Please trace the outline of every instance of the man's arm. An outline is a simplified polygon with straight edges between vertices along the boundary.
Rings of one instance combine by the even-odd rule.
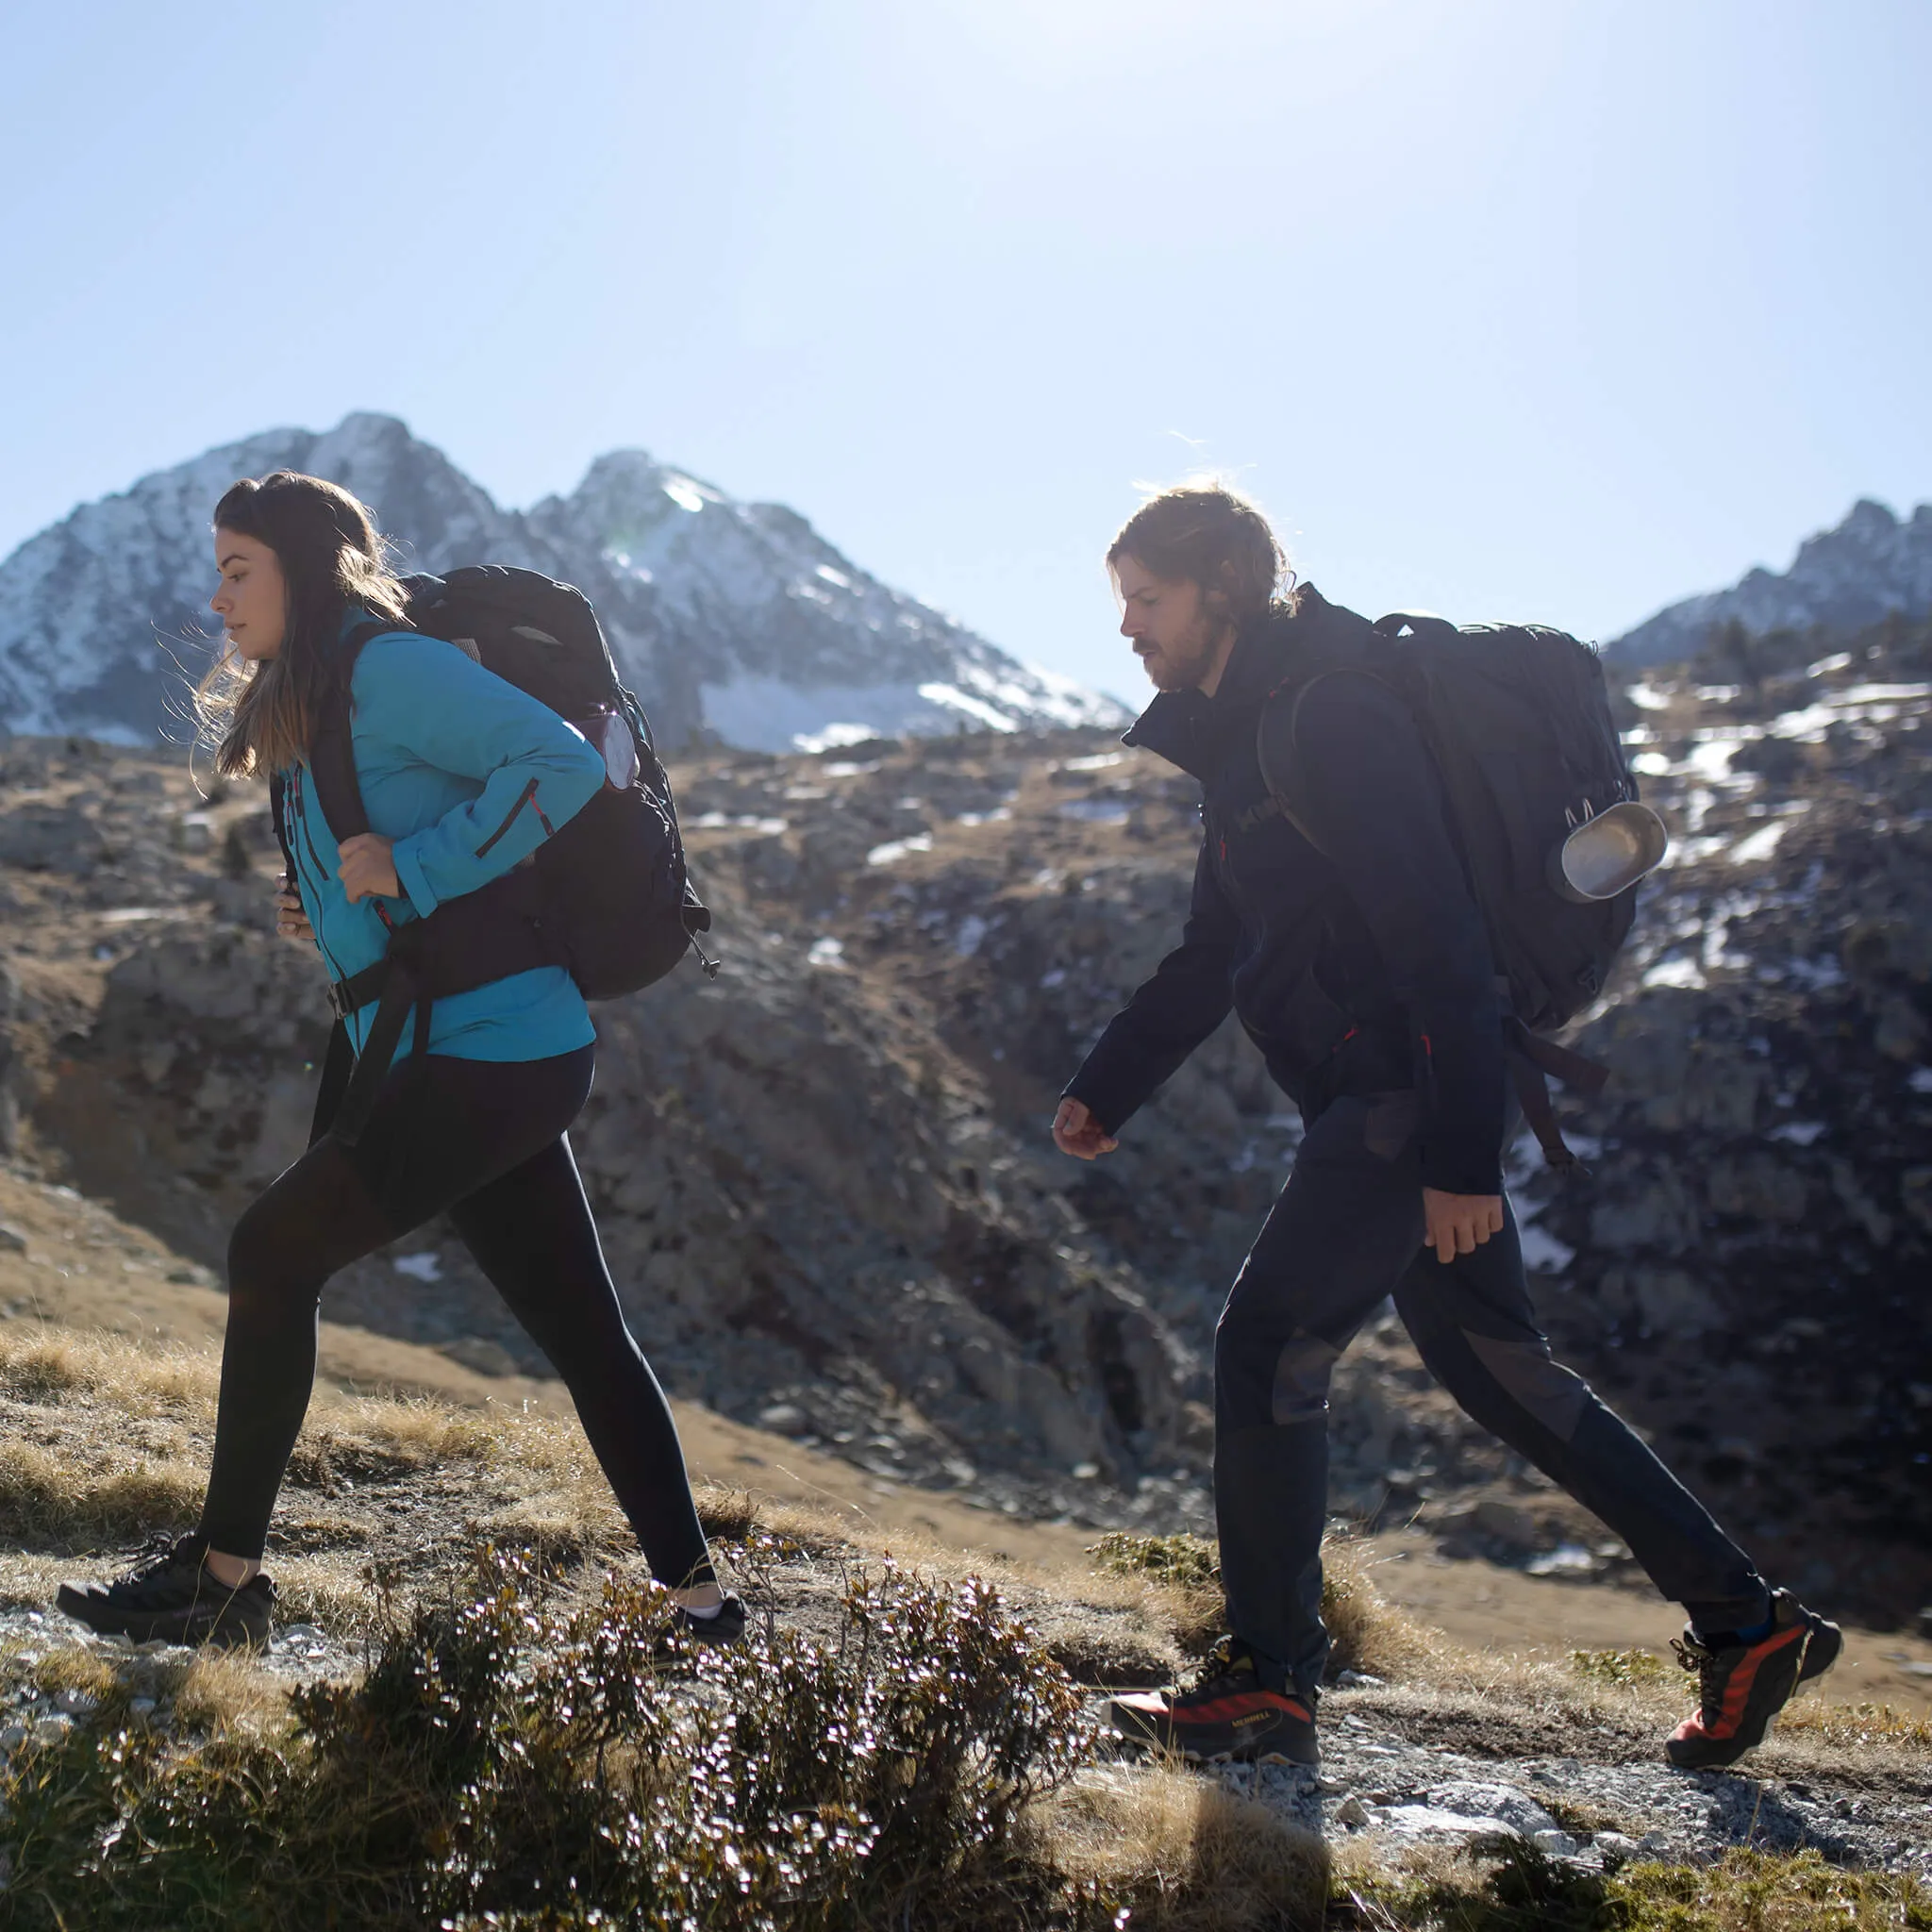
[[[1171,952],[1109,1024],[1064,1091],[1067,1099],[1083,1104],[1105,1139],[1112,1139],[1126,1121],[1221,1024],[1231,1006],[1231,974],[1239,929],[1238,918],[1215,881],[1205,841],[1196,868],[1189,915],[1180,945]]]
[[[1315,842],[1334,861],[1375,941],[1396,994],[1410,1015],[1422,1108],[1422,1176],[1426,1190],[1461,1197],[1499,1197],[1507,1081],[1494,967],[1484,922],[1468,886],[1448,828],[1441,786],[1414,719],[1396,692],[1367,674],[1346,671],[1326,675],[1309,688],[1296,712],[1282,705],[1268,720],[1270,770],[1291,774],[1292,805]]]

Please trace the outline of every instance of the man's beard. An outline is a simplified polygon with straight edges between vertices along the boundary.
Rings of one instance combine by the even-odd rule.
[[[1221,637],[1221,626],[1204,613],[1191,624],[1182,638],[1171,646],[1158,646],[1141,657],[1142,665],[1156,688],[1164,692],[1196,688],[1211,663]]]

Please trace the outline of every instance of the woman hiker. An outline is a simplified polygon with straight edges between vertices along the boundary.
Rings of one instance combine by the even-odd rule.
[[[670,1407],[624,1320],[566,1135],[591,1089],[595,1033],[569,971],[546,965],[433,1001],[426,1058],[409,1064],[412,1026],[354,1147],[325,1134],[241,1215],[228,1247],[229,1300],[214,1449],[200,1523],[108,1584],[62,1585],[58,1607],[99,1632],[192,1644],[265,1643],[276,1596],[260,1565],[274,1504],[312,1391],[321,1291],[334,1272],[443,1213],[568,1387],[589,1441],[680,1622],[696,1637],[729,1641],[743,1630],[743,1605],[720,1590],[700,1528]],[[370,512],[349,492],[314,476],[280,472],[230,488],[215,509],[214,545],[226,648],[196,694],[223,775],[282,775],[294,874],[279,898],[278,932],[317,943],[334,981],[350,977],[384,956],[391,930],[511,870],[579,810],[605,781],[604,758],[568,723],[450,644],[407,629],[403,587],[388,573]],[[308,755],[339,642],[368,620],[394,624],[360,649],[351,677],[353,760],[372,830],[339,842],[324,820]],[[347,1021],[359,1049],[375,1009],[369,1006]]]

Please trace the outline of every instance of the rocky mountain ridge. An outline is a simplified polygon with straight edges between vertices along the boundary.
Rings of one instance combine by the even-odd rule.
[[[1730,626],[1752,638],[1777,632],[1849,631],[1874,625],[1894,614],[1912,620],[1932,612],[1932,504],[1922,504],[1904,521],[1881,502],[1861,498],[1839,525],[1806,539],[1786,574],[1755,567],[1736,586],[1675,602],[1606,646],[1607,657],[1632,665],[1683,662],[1704,652],[1712,635]]]
[[[1120,707],[1053,674],[1024,666],[948,618],[872,578],[784,506],[743,503],[637,450],[600,457],[575,491],[520,511],[503,509],[442,454],[392,418],[354,413],[327,433],[276,429],[211,451],[73,512],[0,560],[0,706],[15,731],[84,734],[132,745],[180,733],[184,668],[198,673],[209,646],[208,517],[230,482],[279,467],[302,468],[345,484],[373,507],[408,569],[437,571],[475,560],[521,564],[579,585],[596,605],[620,664],[671,745],[704,736],[771,751],[886,734],[1124,723]]]

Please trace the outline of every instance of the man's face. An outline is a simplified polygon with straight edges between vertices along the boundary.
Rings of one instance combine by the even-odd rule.
[[[1216,666],[1219,648],[1227,629],[1226,622],[1204,609],[1200,586],[1191,580],[1157,578],[1129,555],[1119,558],[1115,574],[1124,607],[1120,632],[1131,641],[1152,683],[1163,692],[1198,687]]]

